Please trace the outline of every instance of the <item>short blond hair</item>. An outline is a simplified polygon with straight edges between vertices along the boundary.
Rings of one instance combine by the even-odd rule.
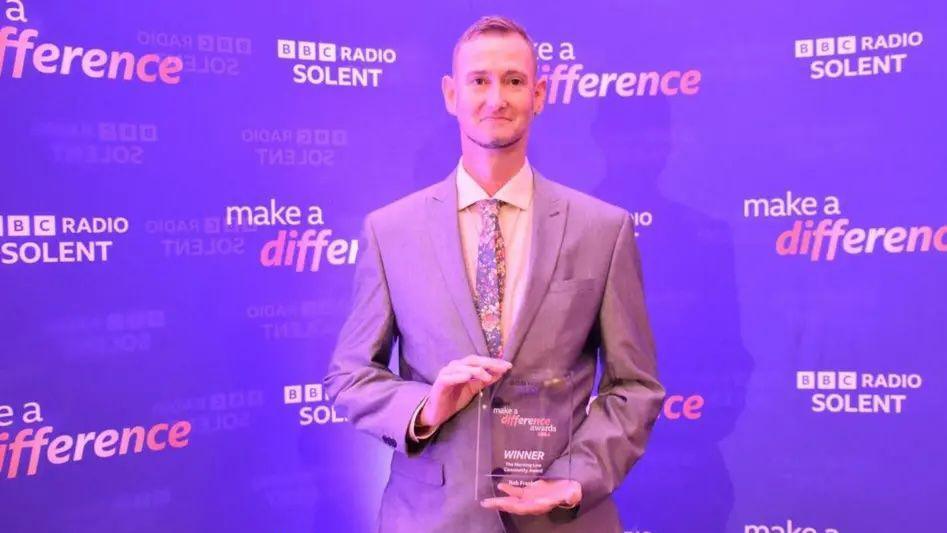
[[[519,24],[510,18],[498,15],[490,15],[481,17],[465,30],[455,44],[452,56],[452,70],[459,50],[462,44],[484,34],[497,34],[504,35],[513,33],[522,37],[526,42],[530,49],[532,58],[534,63],[534,74],[538,67],[538,60],[532,40],[529,36],[524,27]]]

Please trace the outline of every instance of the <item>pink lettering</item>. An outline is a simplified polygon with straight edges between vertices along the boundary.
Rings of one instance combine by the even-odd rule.
[[[96,48],[85,49],[78,46],[65,45],[61,47],[52,43],[35,43],[34,39],[39,36],[39,32],[31,27],[18,32],[18,28],[11,26],[0,27],[0,74],[2,74],[3,60],[7,49],[13,49],[15,53],[11,74],[12,78],[22,78],[24,67],[28,65],[41,74],[52,74],[69,75],[74,72],[74,63],[78,61],[77,71],[88,77],[98,79],[115,79],[130,80],[135,78],[146,83],[153,83],[159,80],[164,84],[173,85],[180,82],[183,65],[182,58],[175,56],[160,57],[156,54],[146,54],[137,59],[133,53],[116,51],[109,52]],[[27,63],[27,55],[32,49],[32,56]]]

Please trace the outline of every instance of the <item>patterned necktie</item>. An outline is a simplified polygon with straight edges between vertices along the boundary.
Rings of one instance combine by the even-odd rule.
[[[506,272],[505,249],[499,225],[499,211],[501,200],[485,199],[476,203],[481,216],[482,226],[479,239],[476,275],[476,296],[475,305],[489,352],[492,357],[502,357],[501,310]]]

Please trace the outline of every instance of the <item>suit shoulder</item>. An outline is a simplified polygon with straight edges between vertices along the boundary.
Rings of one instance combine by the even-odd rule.
[[[442,182],[437,182],[421,189],[417,190],[391,202],[373,210],[366,215],[366,220],[383,224],[395,222],[402,222],[416,216],[420,209],[424,207],[425,199],[432,194]]]
[[[570,216],[575,215],[586,218],[595,223],[609,225],[616,224],[620,226],[631,215],[625,208],[612,204],[584,192],[547,179],[561,196],[568,199]]]

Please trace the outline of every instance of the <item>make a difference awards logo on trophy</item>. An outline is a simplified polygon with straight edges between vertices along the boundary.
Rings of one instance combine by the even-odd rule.
[[[477,470],[475,493],[478,499],[489,493],[495,493],[500,482],[516,486],[524,486],[541,479],[549,479],[545,473],[554,460],[571,451],[573,400],[573,382],[571,373],[548,370],[537,370],[530,372],[514,373],[491,388],[481,392],[479,398],[477,436]]]

